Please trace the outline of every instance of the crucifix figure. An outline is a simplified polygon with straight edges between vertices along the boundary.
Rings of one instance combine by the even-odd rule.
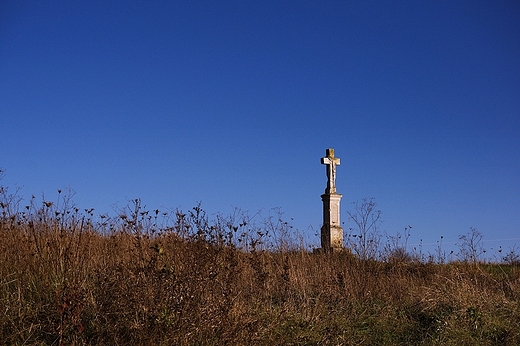
[[[321,163],[327,165],[326,170],[328,179],[327,186],[325,193],[328,194],[335,194],[336,192],[335,179],[336,181],[336,166],[340,165],[340,159],[334,157],[334,149],[326,149],[326,156],[321,159]]]

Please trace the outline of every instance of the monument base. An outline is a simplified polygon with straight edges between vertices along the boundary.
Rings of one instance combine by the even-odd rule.
[[[321,195],[323,203],[323,218],[324,222],[321,228],[321,246],[326,252],[329,249],[343,248],[343,229],[340,225],[340,202],[342,195],[335,193],[333,194],[325,194]]]
[[[321,248],[316,248],[312,250],[314,254],[328,253],[332,253],[349,252],[350,254],[350,250],[347,248],[331,248],[327,249]]]
[[[336,225],[324,224],[321,229],[321,241],[322,249],[326,252],[335,252],[343,250],[343,231],[342,227]]]

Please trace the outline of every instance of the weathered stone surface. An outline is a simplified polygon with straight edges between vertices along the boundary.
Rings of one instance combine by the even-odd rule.
[[[327,165],[326,169],[328,179],[327,186],[325,190],[325,194],[331,194],[336,193],[336,188],[335,184],[336,178],[336,166],[340,165],[340,159],[334,156],[334,149],[330,148],[326,150],[326,156],[321,159],[321,163]]]
[[[336,251],[343,249],[343,230],[340,221],[340,202],[342,195],[336,192],[336,168],[340,163],[340,159],[335,157],[334,156],[334,149],[326,149],[326,156],[321,159],[321,163],[327,165],[327,175],[328,179],[325,193],[321,196],[323,204],[323,224],[321,228],[321,245],[323,250],[327,252]]]

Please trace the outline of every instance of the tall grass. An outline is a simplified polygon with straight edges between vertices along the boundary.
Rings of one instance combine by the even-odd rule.
[[[239,211],[226,217],[219,215],[211,221],[199,205],[186,212],[176,210],[166,213],[156,210],[147,211],[137,199],[115,216],[94,217],[94,210],[80,210],[60,192],[57,202],[31,200],[30,205],[21,207],[20,200],[2,188],[0,210],[0,340],[9,345],[372,345],[380,344],[471,345],[520,345],[520,267],[510,264],[489,264],[477,262],[455,262],[443,264],[413,260],[408,256],[396,256],[375,260],[362,260],[348,252],[326,254],[312,252],[295,244],[288,225],[277,214],[257,224],[247,214]]]

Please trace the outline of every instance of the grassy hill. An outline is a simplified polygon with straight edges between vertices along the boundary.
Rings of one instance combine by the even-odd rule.
[[[498,264],[471,262],[434,263],[407,256],[389,256],[371,260],[362,260],[346,251],[332,254],[314,253],[296,244],[286,223],[277,217],[255,226],[240,214],[209,220],[200,205],[185,213],[178,210],[167,213],[143,210],[138,200],[115,217],[104,215],[95,218],[92,210],[80,210],[66,197],[54,202],[31,203],[28,207],[19,207],[17,198],[4,192],[0,207],[0,340],[9,345],[333,345],[516,345],[520,344],[520,267],[514,263]]]

